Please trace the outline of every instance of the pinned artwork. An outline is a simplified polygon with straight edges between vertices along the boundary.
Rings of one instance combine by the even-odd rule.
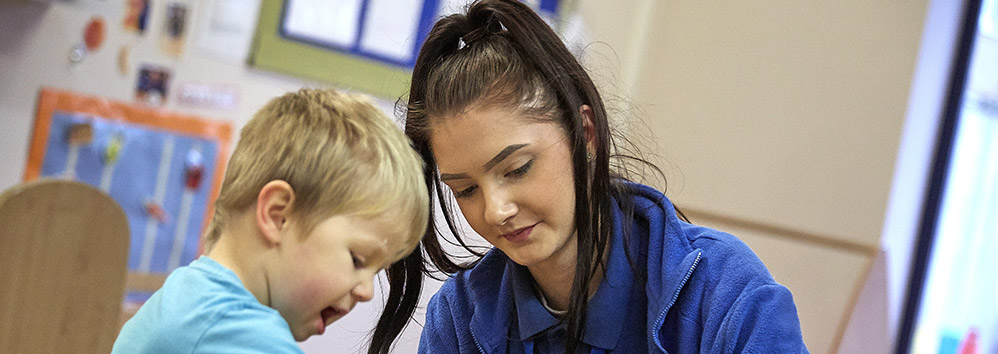
[[[206,0],[199,6],[197,29],[193,37],[192,46],[201,54],[207,57],[240,65],[244,64],[251,46],[253,33],[256,25],[261,0]]]
[[[40,96],[25,176],[25,181],[43,177],[68,179],[93,185],[108,194],[120,204],[128,218],[131,237],[131,245],[128,268],[132,274],[164,276],[177,267],[195,259],[201,251],[200,238],[212,212],[211,206],[220,186],[232,128],[230,123],[191,116],[168,113],[158,109],[73,94],[68,92],[45,89]]]
[[[91,52],[95,51],[102,45],[106,36],[106,32],[104,20],[98,17],[94,17],[88,24],[84,32],[84,43],[87,50]]]
[[[162,67],[150,65],[143,65],[139,71],[136,90],[136,100],[152,106],[159,106],[163,104],[167,97],[167,89],[171,74],[169,70]]]
[[[170,2],[166,8],[166,12],[165,27],[163,31],[163,36],[161,40],[161,47],[164,53],[170,56],[179,57],[183,54],[184,43],[188,32],[188,17],[189,13],[187,4],[180,2]]]
[[[121,75],[127,75],[131,69],[130,60],[131,47],[127,45],[123,45],[119,50],[117,58],[117,66],[118,70]]]
[[[178,83],[176,91],[176,101],[178,105],[191,107],[211,109],[232,109],[236,108],[239,98],[238,86],[234,85],[220,84],[184,83]]]
[[[142,35],[145,31],[149,12],[149,0],[125,0],[126,6],[125,16],[123,22],[124,30]]]

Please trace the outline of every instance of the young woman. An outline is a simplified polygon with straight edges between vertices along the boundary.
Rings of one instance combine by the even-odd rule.
[[[461,264],[441,248],[439,229],[432,221],[421,244],[436,269],[452,275],[429,303],[419,350],[425,353],[806,353],[792,296],[786,288],[775,282],[764,266],[745,244],[728,234],[687,223],[661,191],[629,181],[623,166],[642,160],[620,155],[611,133],[603,103],[589,76],[547,24],[524,4],[510,0],[485,0],[472,3],[465,14],[450,15],[436,23],[421,49],[412,77],[405,130],[426,162],[425,177],[450,230],[464,246],[447,204],[451,193],[471,227],[495,247],[476,262]],[[374,342],[394,339],[400,329],[399,320],[412,313],[421,283],[422,253],[418,252],[389,270],[392,287],[389,304]]]

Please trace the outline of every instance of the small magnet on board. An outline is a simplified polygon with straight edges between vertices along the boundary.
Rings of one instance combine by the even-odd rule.
[[[85,46],[78,44],[73,46],[70,50],[68,55],[68,59],[73,63],[78,63],[82,61],[86,57],[87,53]]]
[[[197,190],[202,181],[204,169],[203,162],[203,157],[198,148],[189,150],[185,160],[185,172],[186,188],[190,190]]]
[[[93,139],[93,128],[91,124],[87,123],[81,123],[70,126],[69,131],[67,138],[70,145],[83,145],[91,143]]]
[[[166,212],[159,203],[152,200],[147,200],[144,206],[146,212],[149,216],[154,218],[162,224],[168,222],[168,216]]]

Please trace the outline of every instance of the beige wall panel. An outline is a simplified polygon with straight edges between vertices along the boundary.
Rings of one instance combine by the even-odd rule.
[[[791,290],[798,310],[805,342],[812,353],[817,354],[831,353],[844,323],[852,306],[855,295],[866,274],[868,265],[872,259],[870,254],[836,248],[813,243],[797,241],[793,238],[749,228],[726,224],[700,222],[694,218],[697,223],[732,233],[746,243],[760,258],[766,265],[776,280]]]
[[[926,3],[894,0],[814,2],[768,0],[747,2],[658,1],[642,53],[644,57],[634,98],[658,143],[651,151],[659,155],[670,176],[669,195],[682,205],[743,219],[784,226],[868,245],[878,244],[925,11]]]
[[[639,63],[641,51],[644,45],[643,35],[647,32],[655,0],[621,0],[619,1],[578,1],[576,9],[584,21],[587,32],[591,35],[591,41],[586,48],[582,60],[599,87],[609,92],[623,94],[627,88],[628,80],[640,69],[634,64]]]

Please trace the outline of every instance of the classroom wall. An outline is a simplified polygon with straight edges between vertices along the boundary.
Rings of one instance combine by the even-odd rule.
[[[578,1],[577,8],[593,41],[582,56],[609,100],[619,127],[635,135],[644,136],[645,150],[668,174],[668,194],[697,223],[729,231],[746,241],[768,266],[776,278],[794,291],[806,342],[813,353],[833,353],[866,273],[878,251],[926,10],[926,1],[891,0],[818,2],[771,0],[742,2],[619,0],[615,1]],[[229,110],[191,109],[168,102],[164,108],[233,122],[238,128],[269,98],[301,86],[322,87],[321,84],[203,57],[191,50],[178,60],[160,55],[156,41],[162,19],[154,16],[145,38],[117,31],[122,1],[92,0],[33,2],[0,0],[0,138],[4,151],[0,158],[0,189],[21,181],[38,88],[45,85],[125,101],[133,100],[137,64],[147,62],[172,67],[177,81],[236,84],[241,96],[236,108]],[[308,353],[356,352],[366,333],[376,314],[373,304],[365,304],[325,335],[302,345]],[[103,15],[111,30],[103,47],[80,64],[71,66],[65,57],[91,15]],[[133,45],[132,70],[119,75],[116,64],[119,46]],[[414,353],[420,327],[414,323],[395,350],[400,353]],[[205,2],[191,1],[195,18]],[[440,285],[430,282],[428,293]],[[388,110],[391,101],[380,102]]]

